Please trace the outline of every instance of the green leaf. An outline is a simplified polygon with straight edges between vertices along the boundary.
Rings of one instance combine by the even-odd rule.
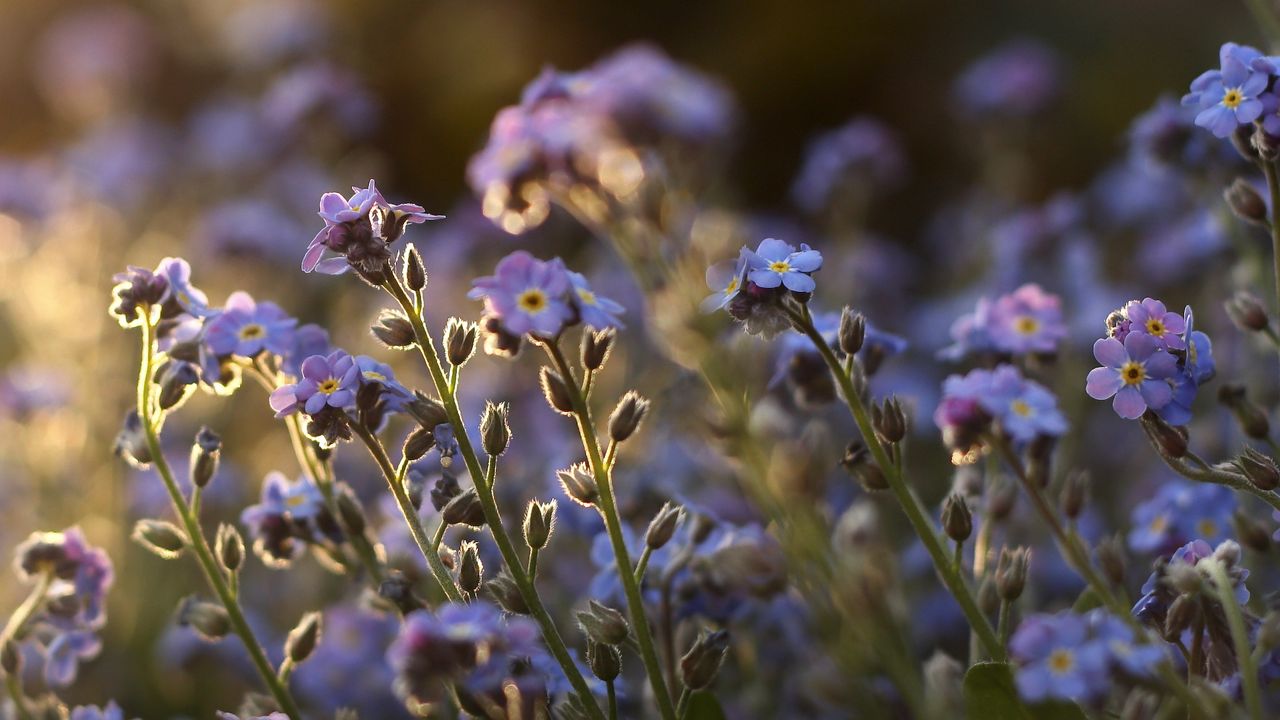
[[[1074,704],[1067,702],[1049,702],[1034,705],[1034,711],[1019,700],[1013,679],[1012,668],[1006,663],[987,662],[975,665],[967,673],[964,680],[964,689],[966,717],[975,720],[1088,720],[1082,710]]]
[[[719,702],[713,694],[706,692],[696,692],[691,696],[685,720],[726,720],[726,716]]]

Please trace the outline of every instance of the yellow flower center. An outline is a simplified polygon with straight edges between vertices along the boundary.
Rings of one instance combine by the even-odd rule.
[[[1020,399],[1012,401],[1011,407],[1012,411],[1016,414],[1023,417],[1029,417],[1032,413],[1032,409],[1028,403]]]
[[[338,379],[330,377],[325,380],[318,385],[318,391],[323,394],[330,395],[338,390],[340,386],[340,383]]]
[[[783,273],[790,271],[791,269],[788,261],[782,260],[773,262],[769,265],[769,269],[774,272]]]
[[[594,306],[596,303],[596,295],[590,290],[578,288],[577,293],[582,302],[588,305]]]
[[[1196,525],[1199,536],[1206,538],[1211,538],[1217,534],[1217,525],[1211,519],[1203,519]]]
[[[530,313],[537,313],[546,309],[548,302],[546,294],[540,289],[533,288],[525,291],[518,296],[517,301],[518,306],[524,311]]]
[[[245,325],[240,329],[239,334],[240,339],[245,340],[249,340],[261,338],[265,335],[265,329],[262,325],[255,323],[250,323]]]
[[[1222,104],[1228,108],[1234,109],[1240,105],[1244,100],[1243,94],[1239,88],[1228,88],[1224,93]]]
[[[364,371],[362,374],[364,379],[385,384],[387,379],[386,376],[381,373],[374,371]]]
[[[1024,335],[1031,335],[1037,332],[1040,326],[1039,320],[1031,316],[1020,316],[1015,322],[1014,326],[1017,333]]]
[[[1128,361],[1121,367],[1120,372],[1122,379],[1126,385],[1139,385],[1144,381],[1146,374],[1144,366],[1141,363],[1133,361]]]
[[[305,503],[306,499],[304,495],[291,495],[285,499],[285,504],[290,507],[297,507]]]
[[[738,287],[738,278],[734,276],[729,282],[724,291],[725,296],[733,295],[736,291]]]
[[[1161,515],[1154,518],[1149,525],[1150,530],[1157,533],[1162,532],[1168,525],[1168,517]]]
[[[1070,650],[1063,648],[1054,651],[1050,657],[1048,663],[1051,670],[1054,674],[1064,674],[1068,672],[1073,668],[1075,663],[1073,654]]]
[[[1146,322],[1145,326],[1148,333],[1154,336],[1162,336],[1166,331],[1166,327],[1161,319],[1151,318]]]

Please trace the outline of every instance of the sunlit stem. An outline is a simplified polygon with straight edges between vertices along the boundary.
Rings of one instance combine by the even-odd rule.
[[[604,459],[589,408],[582,393],[582,389],[557,342],[548,341],[542,344],[557,370],[564,379],[583,446],[598,489],[598,507],[604,519],[627,600],[630,616],[647,674],[661,713],[664,718],[671,720],[676,716],[646,615],[641,591],[635,575],[624,570],[633,567],[627,548],[612,486],[612,477]]]
[[[862,436],[900,506],[931,557],[936,571],[959,605],[988,655],[998,661],[1003,661],[1006,653],[989,621],[979,608],[962,574],[953,563],[921,503],[906,482],[899,465],[893,462],[888,452],[874,432],[868,411],[860,394],[856,391],[848,367],[840,363],[831,347],[814,326],[807,307],[802,305],[799,310],[788,309],[788,313],[797,329],[809,337],[836,378],[847,405]]]
[[[1237,659],[1245,703],[1252,720],[1260,720],[1264,717],[1258,676],[1258,670],[1251,653],[1250,640],[1241,609],[1234,592],[1234,587],[1221,561],[1212,557],[1207,562],[1213,583],[1226,618],[1232,638]]]
[[[226,610],[233,630],[241,639],[257,671],[281,710],[293,720],[301,720],[301,714],[295,701],[285,686],[280,680],[246,620],[235,594],[231,590],[215,559],[196,516],[184,497],[162,452],[151,391],[155,357],[154,314],[151,308],[144,308],[141,325],[142,353],[137,389],[138,412],[152,460],[169,494],[175,513],[183,525],[195,555],[210,585]]]
[[[604,720],[605,716],[589,686],[575,662],[528,574],[505,526],[493,493],[492,483],[486,480],[486,473],[479,460],[457,402],[455,390],[449,384],[431,335],[425,326],[420,303],[415,303],[393,273],[389,273],[384,288],[396,301],[407,316],[414,330],[416,343],[435,389],[444,407],[469,474],[475,484],[488,527],[506,568],[531,614],[541,629],[543,640],[579,696],[586,711],[593,720]]]

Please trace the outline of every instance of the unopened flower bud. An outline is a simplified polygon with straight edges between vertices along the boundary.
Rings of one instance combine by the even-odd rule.
[[[1246,447],[1244,452],[1236,458],[1235,464],[1251,483],[1259,489],[1268,492],[1276,489],[1280,484],[1280,470],[1271,458],[1251,447]]]
[[[1250,438],[1261,440],[1267,439],[1270,434],[1269,420],[1266,412],[1248,398],[1246,389],[1243,385],[1231,383],[1220,387],[1218,393],[1219,402],[1228,408],[1232,413],[1243,432]]]
[[[1203,579],[1199,572],[1194,566],[1183,563],[1171,563],[1166,568],[1165,573],[1166,583],[1177,592],[1184,594],[1193,595],[1199,592],[1203,587]]]
[[[681,659],[680,666],[681,676],[684,686],[694,691],[705,689],[714,681],[719,671],[728,648],[729,634],[725,629],[712,632],[703,632]]]
[[[450,318],[446,325],[444,339],[447,360],[453,367],[460,367],[468,361],[474,353],[478,331],[478,326],[474,323],[464,321],[457,318]]]
[[[1237,510],[1233,517],[1233,524],[1238,538],[1243,545],[1258,553],[1265,553],[1270,549],[1271,535],[1267,528],[1242,511]]]
[[[504,572],[485,583],[486,593],[506,611],[514,614],[529,615],[530,611],[519,588],[511,577]]]
[[[589,600],[589,610],[577,612],[577,616],[584,633],[594,641],[610,645],[618,645],[626,641],[630,632],[628,624],[622,613],[615,609],[604,605],[594,600]]]
[[[996,613],[1000,606],[1001,599],[997,589],[995,580],[992,574],[988,573],[983,578],[978,589],[977,602],[982,612],[988,615]]]
[[[219,436],[207,427],[202,427],[196,436],[192,447],[190,465],[190,476],[193,486],[202,488],[207,486],[216,473],[219,465],[222,442]]]
[[[480,428],[483,448],[489,456],[496,457],[504,453],[510,442],[511,434],[508,422],[509,406],[505,403],[497,403],[487,402],[481,418]]]
[[[1108,580],[1114,585],[1123,586],[1126,575],[1126,563],[1123,539],[1119,536],[1112,536],[1099,542],[1095,552],[1096,558],[1099,566]]]
[[[179,609],[178,618],[179,624],[190,627],[205,640],[212,641],[219,640],[230,632],[231,626],[228,613],[221,605],[197,600],[192,597],[187,599]]]
[[[867,491],[883,490],[889,487],[887,480],[879,466],[871,459],[869,450],[861,441],[853,440],[847,444],[841,464]]]
[[[1240,560],[1242,551],[1240,546],[1236,541],[1228,539],[1221,542],[1214,550],[1213,557],[1223,564],[1228,570],[1237,566]]]
[[[430,491],[432,505],[438,512],[443,510],[452,500],[461,494],[461,489],[457,481],[453,476],[446,474],[436,480]],[[415,506],[420,507],[421,497]],[[414,477],[414,471],[410,471],[410,477]]]
[[[598,486],[594,478],[582,463],[578,463],[567,469],[558,471],[557,476],[566,494],[572,499],[582,505],[589,507],[594,506],[598,497]]]
[[[416,426],[407,437],[402,448],[403,455],[411,461],[420,460],[435,444],[435,438],[430,429],[420,426]]]
[[[407,406],[407,410],[420,426],[430,429],[450,422],[446,409],[440,401],[429,397],[418,391],[414,391],[414,398]]]
[[[427,285],[427,274],[420,254],[414,245],[410,244],[406,252],[404,270],[404,283],[412,291],[416,292],[422,290]]]
[[[199,379],[195,366],[190,363],[169,361],[165,363],[159,372],[157,380],[160,386],[157,401],[161,409],[168,410],[174,409],[187,399],[194,390]]]
[[[529,548],[539,550],[545,547],[553,530],[557,502],[553,500],[543,504],[535,500],[529,503],[524,520],[523,531],[526,542]]]
[[[635,432],[648,412],[650,405],[649,401],[633,390],[626,393],[619,401],[609,418],[608,425],[610,437],[614,442],[621,443],[630,438]]]
[[[1257,646],[1266,652],[1280,647],[1280,611],[1272,610],[1264,615],[1259,626],[1257,636]]]
[[[882,405],[872,404],[872,423],[877,436],[885,443],[897,443],[906,436],[907,424],[905,412],[899,400],[895,397],[891,397],[884,400]]]
[[[996,475],[991,481],[987,491],[985,500],[986,506],[986,515],[991,521],[998,522],[1007,518],[1016,504],[1018,493],[1018,487],[1006,475]]]
[[[587,663],[593,674],[599,679],[605,682],[610,682],[616,679],[621,671],[622,658],[621,651],[613,646],[588,639],[586,649]]]
[[[311,655],[317,646],[322,632],[322,615],[318,612],[310,612],[305,614],[288,634],[285,644],[285,654],[295,665],[304,661]]]
[[[1063,514],[1068,518],[1073,520],[1079,517],[1087,503],[1091,479],[1088,472],[1083,470],[1075,470],[1067,474],[1060,496],[1060,503]]]
[[[400,570],[390,569],[378,588],[378,595],[396,607],[404,615],[426,606],[413,592],[413,584]]]
[[[336,505],[340,519],[346,531],[353,535],[359,536],[364,533],[367,523],[363,508],[352,490],[344,485],[340,485],[336,493]]]
[[[942,513],[942,524],[947,535],[955,542],[962,543],[970,537],[973,528],[971,512],[968,507],[967,503],[961,495],[953,494],[948,496],[944,502]]]
[[[684,516],[684,511],[683,507],[666,502],[651,521],[646,531],[645,540],[646,546],[653,550],[661,549],[670,541]]]
[[[852,356],[859,352],[863,346],[865,338],[865,317],[860,313],[854,312],[846,305],[842,310],[839,324],[837,337],[840,350],[846,354]]]
[[[548,403],[553,410],[566,415],[573,415],[573,407],[569,392],[564,380],[559,373],[549,367],[544,366],[541,371],[540,379],[542,391]]]
[[[234,525],[227,523],[221,523],[217,531],[215,545],[215,551],[220,565],[228,572],[233,574],[237,572],[243,563],[245,555],[245,545],[242,537]]]
[[[1267,225],[1267,210],[1265,201],[1253,186],[1243,178],[1236,178],[1223,194],[1226,201],[1233,214],[1242,220],[1254,224]]]
[[[485,525],[485,517],[482,505],[475,489],[469,489],[448,502],[441,512],[443,521],[449,525],[460,524],[478,528]]]
[[[594,332],[588,331],[583,333],[580,353],[582,366],[589,371],[599,370],[606,362],[616,339],[616,331],[613,327]]]
[[[374,324],[370,328],[372,333],[377,340],[390,349],[407,349],[413,347],[416,342],[416,338],[413,327],[408,319],[401,312],[389,310],[383,310]]]
[[[472,541],[463,541],[460,545],[460,557],[458,575],[459,587],[466,592],[473,594],[478,591],[482,583],[483,575],[483,564],[479,557],[478,544]]]
[[[1156,415],[1150,413],[1142,419],[1150,429],[1157,449],[1165,458],[1177,459],[1185,456],[1188,449],[1189,436],[1185,427],[1175,427]]]
[[[136,522],[132,535],[133,539],[159,557],[166,559],[172,559],[178,557],[186,547],[187,541],[185,534],[176,526],[166,521],[150,519],[143,519]]]
[[[995,575],[996,588],[1001,599],[1007,602],[1015,601],[1020,597],[1025,587],[1030,557],[1030,551],[1026,548],[1021,547],[1011,550],[1002,547]]]
[[[1173,641],[1180,640],[1184,631],[1191,626],[1198,612],[1198,601],[1190,596],[1186,595],[1178,595],[1170,604],[1166,614],[1163,630],[1163,636],[1166,640]]]
[[[14,677],[18,676],[22,668],[22,656],[19,644],[10,638],[5,640],[4,644],[0,649],[0,667],[7,676]]]
[[[143,469],[148,468],[152,460],[141,418],[136,410],[131,410],[126,413],[122,427],[115,440],[114,447],[114,453],[136,468]]]
[[[1262,301],[1253,294],[1243,291],[1237,291],[1231,300],[1225,302],[1225,307],[1229,317],[1237,327],[1246,332],[1264,332],[1270,327],[1270,321],[1268,313]]]

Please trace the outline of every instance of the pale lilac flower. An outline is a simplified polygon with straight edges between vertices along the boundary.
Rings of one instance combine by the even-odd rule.
[[[1158,411],[1172,400],[1172,392],[1167,380],[1177,372],[1176,358],[1162,348],[1161,343],[1153,336],[1131,331],[1122,343],[1115,338],[1100,339],[1094,343],[1094,356],[1103,366],[1092,370],[1088,375],[1086,391],[1093,399],[1102,400],[1114,397],[1113,407],[1119,416],[1126,419],[1138,419],[1149,407]]]
[[[811,274],[821,268],[823,260],[819,252],[810,248],[807,244],[802,244],[799,251],[784,241],[768,237],[760,243],[755,252],[747,250],[745,254],[749,269],[748,277],[752,283],[761,288],[769,289],[783,286],[794,292],[807,293],[812,292],[816,285]]]
[[[570,303],[571,279],[561,260],[542,261],[523,251],[517,251],[503,258],[498,264],[493,275],[476,279],[467,297],[485,300],[486,313],[499,321],[506,331],[516,336],[532,333],[545,337],[554,337],[574,318],[574,310]]]

